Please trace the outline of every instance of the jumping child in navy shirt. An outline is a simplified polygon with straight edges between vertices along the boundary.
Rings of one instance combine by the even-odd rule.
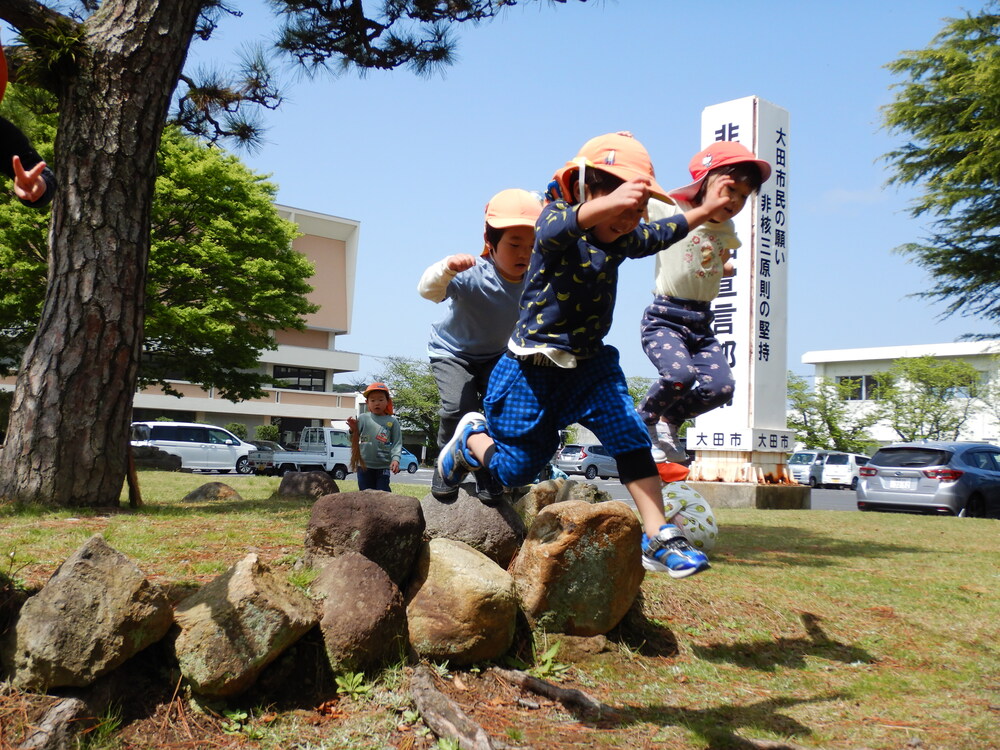
[[[620,478],[633,497],[644,527],[642,563],[647,570],[664,571],[679,579],[708,568],[707,556],[692,547],[677,527],[667,523],[662,509],[661,481],[651,455],[651,441],[629,395],[616,350],[602,341],[611,326],[619,265],[627,259],[648,257],[682,238],[728,200],[723,194],[732,180],[720,179],[700,206],[657,223],[641,224],[650,195],[666,200],[666,193],[656,182],[646,149],[628,133],[614,133],[588,140],[577,156],[556,173],[552,187],[559,196],[543,210],[536,224],[535,247],[526,277],[519,319],[504,356],[494,370],[484,402],[485,415],[475,412],[465,415],[439,457],[438,467],[445,484],[458,485],[467,473],[485,467],[503,485],[514,486],[531,481],[558,448],[560,429],[577,422],[593,431],[617,461]]]

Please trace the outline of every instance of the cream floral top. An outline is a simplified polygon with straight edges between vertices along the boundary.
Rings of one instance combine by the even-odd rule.
[[[718,295],[721,279],[728,274],[723,272],[730,253],[741,246],[732,219],[721,223],[707,222],[692,230],[687,236],[670,247],[657,253],[655,263],[655,294],[679,298],[709,302]],[[652,198],[648,208],[650,221],[656,221],[693,208],[691,204],[675,199],[677,205],[673,206]]]

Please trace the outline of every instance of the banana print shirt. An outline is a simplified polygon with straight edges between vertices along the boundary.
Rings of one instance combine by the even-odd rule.
[[[616,296],[619,265],[627,258],[640,258],[652,255],[686,236],[688,229],[686,219],[680,214],[641,226],[610,244],[599,243],[577,224],[578,207],[558,200],[544,208],[536,224],[535,244],[526,276],[518,323],[511,338],[510,349],[519,354],[542,350],[560,366],[574,367],[576,358],[589,358],[599,351],[610,328]],[[570,357],[559,356],[563,352],[569,353]]]

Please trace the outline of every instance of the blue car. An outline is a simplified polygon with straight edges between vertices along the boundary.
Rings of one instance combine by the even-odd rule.
[[[405,471],[411,474],[416,473],[419,467],[419,461],[410,451],[403,447],[399,462],[400,471]]]

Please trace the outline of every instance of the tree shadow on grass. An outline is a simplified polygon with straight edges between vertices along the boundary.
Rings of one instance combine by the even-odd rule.
[[[712,557],[713,562],[728,562],[751,565],[826,567],[851,564],[857,559],[864,559],[869,566],[871,559],[901,554],[927,552],[925,547],[864,539],[850,539],[814,532],[806,529],[777,526],[727,524],[722,529],[727,542],[725,550],[717,551]],[[741,539],[753,539],[753,546],[741,544]]]
[[[771,672],[779,667],[801,669],[806,666],[806,657],[811,656],[848,663],[874,663],[878,660],[864,649],[837,641],[828,637],[820,626],[818,617],[810,613],[802,613],[801,618],[807,634],[803,637],[793,638],[761,639],[735,644],[719,644],[708,646],[691,645],[692,653],[699,658],[713,662],[727,662],[740,667]]]
[[[844,699],[844,694],[835,693],[804,699],[781,697],[770,698],[747,705],[723,704],[712,708],[698,709],[660,705],[619,707],[618,724],[650,723],[665,726],[681,726],[700,736],[705,743],[705,750],[752,750],[757,746],[736,733],[742,728],[751,728],[756,732],[767,731],[783,737],[803,738],[812,735],[811,729],[788,715],[781,713],[781,709],[808,703],[817,703]]]

